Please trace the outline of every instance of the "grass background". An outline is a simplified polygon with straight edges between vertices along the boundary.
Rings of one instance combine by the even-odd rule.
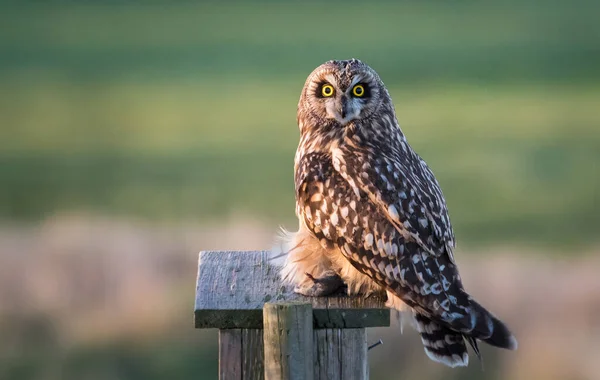
[[[375,67],[390,89],[404,130],[414,147],[433,166],[447,197],[457,234],[468,242],[517,240],[521,242],[580,243],[594,241],[600,217],[596,195],[600,185],[600,114],[596,108],[600,101],[600,31],[593,2],[567,6],[560,2],[483,4],[466,2],[428,2],[322,4],[286,2],[217,5],[182,2],[175,6],[109,3],[6,5],[0,16],[0,178],[0,217],[35,220],[68,208],[154,219],[186,219],[199,220],[231,218],[240,212],[286,223],[293,219],[292,160],[298,137],[294,110],[304,78],[315,66],[328,59],[358,57]]]

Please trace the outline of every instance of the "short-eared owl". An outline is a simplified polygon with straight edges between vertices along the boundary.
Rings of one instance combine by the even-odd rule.
[[[515,349],[518,342],[504,324],[473,299],[464,289],[453,255],[455,238],[442,192],[430,168],[411,148],[398,124],[390,95],[376,72],[358,59],[329,61],[318,67],[307,77],[299,102],[297,118],[301,136],[295,159],[296,212],[299,219],[299,231],[284,236],[287,256],[281,277],[296,286],[296,291],[309,296],[329,295],[344,283],[350,293],[386,292],[389,307],[412,310],[427,356],[452,367],[468,365],[467,341],[479,356],[477,340],[502,348]]]

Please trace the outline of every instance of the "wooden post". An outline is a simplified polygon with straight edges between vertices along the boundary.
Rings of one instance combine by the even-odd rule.
[[[263,311],[264,333],[264,366],[265,380],[314,380],[312,307],[311,303],[265,303]]]
[[[314,380],[326,380],[331,379],[342,380],[366,380],[369,376],[369,369],[368,365],[366,332],[365,328],[339,329],[318,329],[314,330],[314,342],[315,340],[314,353],[315,363],[320,364],[314,367],[315,373]]]
[[[384,300],[379,297],[353,297],[343,296],[310,298],[296,294],[291,287],[282,285],[279,275],[279,269],[270,263],[266,251],[239,252],[235,251],[200,252],[195,307],[195,328],[219,328],[219,378],[223,380],[251,380],[264,378],[266,360],[271,365],[282,367],[287,364],[269,362],[276,352],[281,352],[285,347],[264,347],[264,344],[287,345],[285,340],[271,340],[272,334],[266,331],[263,338],[263,307],[268,303],[307,303],[312,305],[312,355],[306,351],[306,346],[302,342],[303,352],[301,363],[311,356],[314,380],[362,380],[368,378],[366,327],[390,326],[390,312],[384,305]],[[266,314],[273,307],[267,305]],[[295,371],[289,376],[296,376]]]
[[[263,329],[221,329],[219,332],[219,379],[230,379],[261,380],[264,378],[263,373]]]

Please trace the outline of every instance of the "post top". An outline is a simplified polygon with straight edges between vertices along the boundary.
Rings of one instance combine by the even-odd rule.
[[[263,328],[263,307],[266,302],[289,301],[310,302],[313,307],[313,320],[315,328],[354,328],[390,326],[390,311],[384,305],[385,301],[381,297],[373,296],[367,298],[359,296],[305,297],[293,292],[292,288],[281,283],[279,268],[269,262],[267,251],[204,251],[199,254],[195,307],[195,328]]]

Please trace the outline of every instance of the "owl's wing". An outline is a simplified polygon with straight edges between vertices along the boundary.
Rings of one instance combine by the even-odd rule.
[[[448,255],[432,255],[404,229],[399,229],[390,220],[387,213],[381,212],[379,205],[366,198],[364,191],[357,189],[357,185],[352,183],[356,177],[347,180],[335,169],[329,154],[323,153],[311,153],[304,156],[296,170],[297,211],[300,218],[308,228],[323,245],[339,249],[352,265],[401,297],[404,302],[423,314],[437,317],[450,323],[466,316],[467,301],[463,296],[462,287],[456,266]],[[465,320],[464,328],[471,328],[470,321]]]
[[[367,195],[369,200],[378,206],[379,212],[384,214],[387,218],[406,238],[415,242],[429,253],[438,256],[445,253],[454,261],[452,252],[455,245],[455,240],[443,194],[432,172],[423,160],[409,148],[401,157],[379,151],[375,153],[363,147],[354,147],[351,152],[347,148],[337,148],[332,151],[332,161],[335,169],[350,185],[356,194],[363,193]]]

